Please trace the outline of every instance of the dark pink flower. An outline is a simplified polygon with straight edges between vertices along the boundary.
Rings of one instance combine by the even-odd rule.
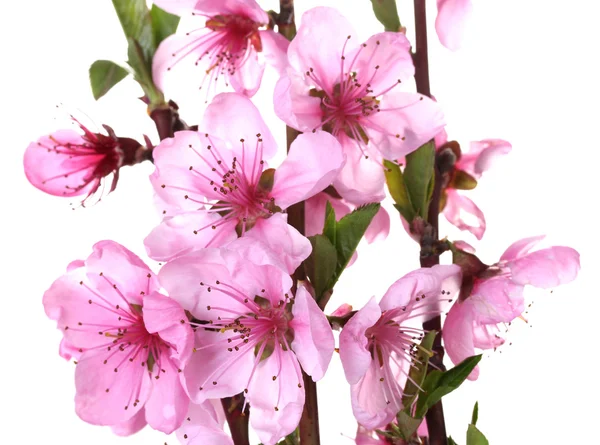
[[[287,215],[280,212],[295,203],[313,196],[331,184],[344,162],[342,150],[335,138],[324,132],[302,134],[292,143],[288,156],[276,170],[267,170],[265,161],[275,154],[277,148],[274,139],[253,104],[246,97],[233,93],[221,93],[207,108],[202,126],[208,133],[185,131],[177,132],[174,138],[163,141],[154,151],[156,170],[150,179],[158,195],[169,207],[164,220],[144,241],[151,257],[158,260],[168,260],[197,248],[222,246],[242,235],[260,239],[278,251],[287,253],[289,266],[292,271],[299,265],[298,257],[310,253],[310,243],[296,230],[287,224]]]
[[[250,97],[254,95],[260,86],[265,64],[269,63],[281,71],[287,62],[285,54],[289,42],[282,36],[271,30],[262,29],[269,23],[269,16],[254,0],[199,0],[195,1],[155,0],[155,4],[172,13],[183,16],[189,14],[194,15],[195,26],[182,33],[171,36],[161,43],[153,59],[153,78],[159,89],[164,90],[171,75],[175,75],[174,71],[187,70],[198,73],[198,82],[196,86],[207,90],[207,100],[219,91],[218,84],[221,79],[227,87],[230,83],[234,90]]]
[[[288,49],[289,71],[279,81],[275,90],[274,102],[276,114],[290,126],[305,132],[322,128],[337,137],[349,160],[334,185],[343,197],[356,204],[381,200],[384,196],[384,176],[381,158],[395,160],[413,151],[436,135],[443,126],[443,117],[439,106],[433,101],[418,94],[401,91],[401,84],[411,80],[414,72],[409,43],[403,33],[387,32],[376,34],[363,43],[356,40],[356,35],[349,22],[335,8],[317,7],[308,11],[303,15],[298,32]]]
[[[453,363],[458,363],[475,354],[475,348],[484,350],[498,347],[504,343],[498,324],[509,323],[522,314],[524,310],[524,298],[523,293],[525,285],[546,289],[571,282],[575,279],[580,268],[579,253],[570,247],[557,246],[530,252],[533,247],[542,240],[543,236],[524,239],[516,242],[509,247],[502,256],[500,261],[474,278],[473,287],[469,296],[461,297],[464,301],[457,301],[447,315],[443,329],[443,337],[447,353]],[[480,375],[477,367],[468,378],[475,380]]]
[[[472,13],[472,0],[437,0],[438,13],[435,24],[436,31],[440,41],[445,47],[453,51],[458,50],[462,45],[466,28]]]
[[[441,312],[440,303],[448,303],[459,289],[461,276],[460,267],[455,265],[445,266],[438,265],[431,268],[416,270],[406,275],[391,286],[379,303],[373,298],[346,323],[340,335],[339,350],[346,378],[351,386],[351,397],[353,412],[358,422],[368,429],[381,428],[391,422],[402,408],[403,389],[407,379],[416,349],[423,335],[421,322]]]
[[[109,193],[116,188],[120,166],[135,164],[135,151],[140,145],[133,140],[126,138],[117,138],[111,128],[105,125],[108,135],[93,133],[83,125],[73,118],[74,122],[81,128],[83,135],[73,130],[59,130],[47,136],[43,136],[28,146],[24,155],[24,167],[26,176],[33,186],[51,195],[69,197],[85,195],[84,201],[96,192],[102,183],[102,179],[111,174],[113,175]]]
[[[196,404],[208,399],[230,396],[243,392],[251,408],[250,423],[264,445],[272,445],[297,427],[305,403],[301,368],[316,381],[323,377],[333,354],[334,338],[326,317],[301,283],[293,294],[290,275],[271,260],[277,256],[259,241],[242,238],[221,249],[207,248],[181,256],[166,264],[159,273],[161,282],[195,318],[204,322],[197,325],[195,351],[185,370],[188,394]]]
[[[66,347],[77,359],[75,378],[76,390],[75,403],[77,415],[85,421],[97,425],[109,425],[120,435],[132,434],[148,423],[152,427],[169,434],[181,425],[188,408],[189,400],[184,389],[181,370],[189,359],[193,345],[193,333],[183,309],[176,301],[157,292],[160,287],[156,277],[140,259],[124,247],[112,241],[101,241],[94,245],[93,253],[84,261],[76,261],[69,266],[67,273],[55,281],[44,295],[43,302],[47,315],[56,321],[64,336],[61,351]]]

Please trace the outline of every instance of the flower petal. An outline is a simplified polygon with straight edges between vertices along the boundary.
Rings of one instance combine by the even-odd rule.
[[[223,430],[223,425],[219,422],[217,410],[219,408],[222,414],[223,410],[218,400],[219,407],[215,406],[212,401],[207,401],[200,404],[190,404],[186,419],[182,425],[177,431],[177,437],[182,444],[191,445],[234,445],[232,439]]]
[[[331,92],[341,73],[342,50],[346,45],[346,53],[350,53],[354,46],[358,44],[354,30],[348,20],[335,9],[327,7],[314,7],[303,14],[297,34],[290,44],[288,51],[289,64],[300,74],[312,69],[311,80],[315,78],[319,80],[312,82],[318,89]],[[348,35],[355,38],[348,39]]]
[[[180,16],[187,13],[191,13],[194,9],[199,0],[153,0],[153,4],[166,11],[172,14],[178,15]]]
[[[437,0],[438,13],[435,24],[436,32],[441,43],[447,48],[453,51],[458,50],[462,45],[464,37],[464,31],[472,12],[472,0]]]
[[[166,218],[143,240],[149,257],[157,261],[168,261],[191,251],[206,247],[220,247],[236,239],[237,235],[235,229],[238,220],[228,221],[216,213],[210,213],[201,210],[194,212],[188,212]]]
[[[122,423],[112,426],[111,429],[115,435],[123,437],[131,435],[137,433],[147,425],[145,414],[145,409],[141,408],[133,417]]]
[[[288,65],[287,51],[289,46],[289,41],[282,35],[272,30],[260,30],[259,34],[262,46],[262,54],[266,62],[270,65],[274,67],[279,74],[283,74]]]
[[[306,200],[305,203],[305,236],[312,236],[323,232],[325,217],[326,205],[328,201],[335,211],[336,219],[338,220],[352,211],[351,207],[341,199],[336,198],[324,192],[321,192]],[[366,232],[369,233],[370,225]]]
[[[328,133],[320,131],[315,133],[307,133],[299,135],[291,145],[288,155],[275,173],[273,189],[269,196],[274,197],[276,205],[284,209],[293,204],[311,197],[331,184],[337,176],[345,161],[341,146],[337,140]]]
[[[274,109],[277,116],[289,126],[303,132],[311,131],[320,127],[323,114],[321,107],[321,98],[310,96],[308,88],[298,74],[294,73],[290,71],[288,74],[281,77],[275,85],[274,96]]]
[[[225,14],[230,15],[238,15],[242,17],[248,18],[260,24],[267,24],[269,20],[268,15],[255,0],[196,0],[195,10],[211,15]]]
[[[539,242],[545,238],[545,235],[539,235],[522,239],[515,242],[509,246],[500,258],[500,262],[505,262],[515,260],[524,256],[528,254],[531,249],[536,246]]]
[[[457,364],[469,357],[475,355],[473,333],[473,319],[472,306],[468,299],[462,303],[457,301],[450,310],[445,319],[442,331],[443,339],[447,354],[453,363]],[[479,374],[479,370],[477,366],[469,375],[469,379],[476,380]]]
[[[246,53],[242,57],[243,63],[236,67],[235,72],[229,79],[232,86],[236,92],[248,97],[254,96],[260,87],[265,67],[264,62],[260,60],[257,52],[252,46],[248,46]]]
[[[443,213],[447,220],[461,230],[466,230],[472,233],[479,240],[483,237],[486,227],[486,223],[484,214],[474,202],[453,189],[446,189],[447,198]]]
[[[250,404],[253,413],[250,417],[250,424],[264,445],[274,445],[282,438],[294,431],[298,425],[303,409],[305,398],[304,388],[301,388],[302,380],[296,356],[290,351],[284,351],[279,347],[277,347],[270,357],[259,363],[246,396]]]
[[[334,337],[327,318],[304,286],[298,285],[292,310],[294,318],[288,325],[294,330],[294,340],[290,344],[304,371],[313,378],[315,382],[319,380],[324,376],[332,357],[335,345]]]
[[[395,401],[400,401],[402,397],[398,392],[400,383],[394,386],[395,395],[389,400],[381,387],[383,383],[380,380],[382,374],[377,361],[371,360],[370,365],[363,376],[358,383],[351,385],[351,401],[353,413],[359,423],[370,429],[374,429],[383,427],[393,420],[400,408]],[[384,364],[384,367],[390,365]]]
[[[469,299],[472,307],[473,317],[479,323],[489,324],[504,323],[509,323],[524,312],[524,307],[523,286],[513,282],[510,276],[503,275],[484,280],[478,280],[472,290]]]
[[[367,304],[354,315],[345,325],[340,334],[339,341],[339,352],[347,381],[351,384],[356,384],[366,373],[372,361],[371,355],[367,348],[368,340],[365,334],[366,330],[374,325],[380,319],[382,311],[373,296]]]
[[[576,278],[580,268],[580,256],[578,252],[570,247],[558,246],[554,246],[549,248],[540,250],[530,253],[523,257],[512,261],[507,264],[511,271],[513,282],[524,285],[528,284],[537,287],[546,289],[571,282]]]
[[[365,233],[365,238],[369,244],[377,240],[385,240],[389,234],[390,228],[390,217],[386,209],[381,206],[379,210],[369,225]]]
[[[483,173],[491,168],[498,158],[507,154],[512,150],[512,145],[507,141],[499,139],[488,139],[484,140],[471,142],[469,153],[464,153],[456,163],[456,168],[464,171],[478,179]]]

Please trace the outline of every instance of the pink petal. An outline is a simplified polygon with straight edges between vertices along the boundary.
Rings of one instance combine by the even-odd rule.
[[[237,67],[233,76],[228,77],[233,88],[236,92],[248,97],[254,96],[260,87],[265,66],[263,61],[259,59],[258,54],[252,46],[248,46],[246,53],[242,56],[244,63]]]
[[[411,79],[414,74],[414,67],[410,50],[411,44],[403,33],[393,32],[383,32],[372,36],[356,50],[356,61],[354,53],[346,58],[354,62],[351,69],[357,73],[357,77],[361,82],[369,82],[369,89],[373,91],[373,96],[379,96],[393,87],[400,84],[399,79],[403,82]]]
[[[381,99],[380,106],[381,112],[371,114],[363,124],[366,129],[371,142],[382,154],[384,158],[393,160],[401,158],[415,150],[425,143],[434,138],[445,126],[445,119],[440,105],[436,102],[419,94],[404,92],[385,94]]]
[[[86,351],[80,358],[76,367],[75,378],[76,391],[75,400],[76,413],[82,420],[95,425],[115,425],[120,424],[132,418],[143,406],[149,397],[152,387],[151,379],[146,367],[142,367],[138,361],[123,360],[121,356],[116,354],[111,355],[103,349]],[[118,372],[113,371],[118,367]],[[139,403],[133,402],[139,399]]]
[[[172,353],[169,355],[174,359],[177,366],[183,367],[185,363],[192,353],[194,338],[193,332],[188,322],[188,318],[180,304],[174,299],[163,295],[157,292],[154,292],[149,295],[144,295],[143,306],[143,318],[144,324],[149,333],[153,334],[157,333],[162,340],[168,343],[172,346]]]
[[[356,445],[387,445],[387,441],[374,437],[374,431],[370,430],[359,424],[358,427],[355,440]]]
[[[499,139],[488,139],[484,140],[471,142],[470,151],[463,154],[456,164],[456,168],[466,172],[478,179],[485,171],[489,170],[498,159],[507,154],[512,150],[512,146],[509,142]]]
[[[337,221],[352,211],[352,208],[342,200],[333,197],[323,192],[315,195],[305,201],[305,232],[306,236],[312,236],[323,232],[325,216],[326,205],[328,200],[335,212]],[[370,226],[367,230],[369,233]]]
[[[59,350],[59,355],[66,360],[70,360],[72,358],[78,359],[80,355],[79,348],[77,348],[70,343],[64,338],[60,341]]]
[[[299,387],[302,383],[300,371],[296,357],[292,351],[284,351],[277,347],[270,357],[260,362],[250,385],[247,397],[253,413],[250,417],[250,424],[264,445],[275,445],[282,438],[294,431],[298,425],[303,409],[305,398],[304,388]]]
[[[374,325],[378,321],[381,316],[381,310],[374,297],[372,297],[367,304],[354,315],[346,324],[340,333],[339,344],[339,352],[347,381],[351,384],[356,384],[366,373],[372,361],[371,355],[367,348],[368,340],[365,334],[366,330]]]
[[[500,262],[505,262],[515,260],[524,256],[528,254],[531,249],[536,246],[539,242],[545,238],[545,235],[537,235],[539,236],[530,237],[519,240],[510,245],[503,254],[500,259]]]
[[[237,15],[248,18],[260,24],[267,24],[269,20],[267,13],[265,12],[255,0],[196,0],[195,10],[211,15],[225,14],[230,15]]]
[[[370,360],[370,365],[363,376],[358,383],[351,385],[351,401],[353,413],[357,421],[361,424],[370,429],[381,428],[393,420],[401,407],[393,402],[402,398],[396,389],[392,402],[388,403],[387,397],[381,389],[382,382],[380,381],[381,375],[378,361],[374,360]],[[404,386],[400,382],[399,385]]]
[[[453,189],[446,189],[447,198],[445,207],[443,213],[447,220],[461,230],[466,230],[472,233],[479,240],[483,237],[486,227],[485,217],[483,213],[473,201],[459,193]]]
[[[474,342],[475,347],[484,350],[489,349],[493,349],[498,347],[505,343],[505,340],[498,335],[499,330],[496,325],[481,325],[475,324],[473,328],[473,332]]]
[[[456,302],[447,315],[443,325],[442,334],[445,348],[449,357],[454,364],[457,364],[469,357],[475,355],[473,333],[473,321],[472,306],[468,300],[463,302]],[[469,379],[476,380],[479,374],[479,370],[477,366],[470,374]]]
[[[441,43],[447,48],[453,51],[458,50],[461,46],[463,41],[465,28],[472,12],[472,4],[471,0],[437,0],[438,13],[435,24],[436,31]]]
[[[182,425],[177,431],[176,434],[180,442],[187,445],[234,445],[232,440],[223,430],[223,426],[218,419],[217,408],[223,415],[223,410],[218,401],[219,407],[211,401],[206,401],[200,404],[190,404],[186,419]]]
[[[456,240],[458,241],[453,241],[454,246],[458,249],[466,252],[474,254],[476,250],[473,246],[466,242],[461,240]]]
[[[342,303],[338,308],[331,313],[331,316],[338,317],[342,317],[347,315],[353,310],[352,306],[346,303]]]
[[[133,417],[122,423],[112,426],[112,432],[118,436],[125,437],[137,433],[147,425],[145,414],[145,409],[141,408]]]
[[[382,163],[377,156],[370,153],[368,160],[362,153],[356,143],[345,135],[338,135],[338,140],[342,145],[346,158],[346,163],[340,172],[333,185],[340,195],[352,204],[359,205],[372,202],[381,202],[385,197],[384,185],[385,181]]]
[[[179,428],[184,420],[190,403],[189,399],[180,381],[180,372],[177,367],[169,358],[161,357],[161,360],[155,366],[159,364],[162,372],[158,375],[159,379],[155,379],[151,395],[145,406],[147,422],[151,427],[164,433],[169,434]]]
[[[514,283],[509,276],[503,275],[484,280],[478,280],[475,284],[469,298],[473,313],[473,317],[480,323],[490,324],[503,323],[509,323],[524,312],[523,286]]]
[[[137,304],[141,304],[141,295],[146,294],[159,289],[159,284],[156,276],[140,258],[123,246],[113,241],[99,241],[93,247],[93,252],[86,261],[87,276],[101,295],[123,305],[124,300]]]
[[[206,247],[220,247],[236,239],[237,235],[235,229],[238,220],[227,221],[217,213],[210,213],[200,210],[201,211],[183,213],[172,217],[167,217],[143,240],[149,257],[157,261],[169,261],[191,251]]]
[[[444,127],[436,136],[435,135],[434,141],[436,149],[438,149],[447,142],[448,142],[448,136],[446,131]]]
[[[289,46],[289,41],[282,35],[272,30],[261,30],[259,33],[262,45],[262,54],[266,62],[270,65],[274,67],[279,74],[283,74],[285,71],[288,65],[287,51]]]
[[[337,140],[328,133],[320,131],[315,133],[307,133],[299,135],[291,145],[288,155],[275,173],[273,189],[270,195],[275,199],[275,204],[284,209],[293,204],[311,197],[331,184],[337,176],[345,161],[341,146]]]
[[[78,188],[91,177],[95,168],[105,155],[94,155],[72,156],[68,149],[61,145],[68,144],[88,144],[75,130],[60,130],[49,136],[44,136],[29,145],[24,154],[24,167],[27,178],[32,185],[45,192],[57,196],[77,196],[87,194],[97,185],[95,181],[91,181],[86,187]]]
[[[335,9],[327,7],[317,7],[309,10],[303,14],[296,36],[290,44],[288,51],[289,64],[299,73],[304,73],[309,70],[313,70],[312,75],[319,79],[317,82],[312,82],[318,89],[331,92],[335,83],[340,82],[342,50],[346,44],[345,54],[349,54],[355,46],[361,43],[356,40],[356,35],[348,20]],[[348,40],[348,36],[354,37]]]
[[[274,109],[277,116],[289,126],[298,130],[306,132],[320,127],[323,114],[321,107],[321,99],[317,97],[313,97],[309,96],[309,89],[298,74],[291,72],[287,75],[283,75],[276,84],[274,92]]]
[[[202,123],[200,128],[214,136],[229,143],[241,162],[242,156],[242,145],[240,140],[244,139],[244,150],[248,161],[252,161],[253,156],[249,156],[258,145],[261,159],[269,159],[277,153],[277,145],[271,133],[258,110],[251,100],[241,94],[231,93],[221,93],[215,97],[205,111]],[[258,133],[263,142],[258,144],[257,139]]]
[[[295,301],[292,307],[293,318],[289,325],[294,330],[294,340],[290,344],[304,371],[316,381],[320,380],[325,374],[334,351],[335,343],[332,330],[326,317],[313,298],[303,286],[299,285],[295,295]]]
[[[512,280],[516,283],[524,285],[528,284],[537,287],[546,289],[571,282],[576,278],[580,268],[580,256],[577,251],[569,247],[558,246],[554,246],[549,248],[540,250],[530,253],[525,256],[507,263],[512,273]]]
[[[276,256],[279,260],[279,265],[283,265],[283,269],[292,274],[311,253],[312,247],[309,240],[303,236],[293,227],[287,224],[287,214],[277,213],[267,219],[259,219],[253,228],[245,234],[244,238],[259,240],[267,246]],[[246,257],[257,263],[252,256],[251,248]]]
[[[192,12],[199,0],[153,0],[153,4],[166,11],[172,14],[181,15]]]
[[[369,244],[377,240],[382,240],[386,239],[389,233],[390,229],[390,217],[388,213],[385,208],[381,207],[369,225],[365,233],[365,238]]]

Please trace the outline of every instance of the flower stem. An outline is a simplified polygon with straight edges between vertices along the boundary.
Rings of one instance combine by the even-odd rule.
[[[221,399],[221,401],[231,433],[234,445],[249,445],[249,439],[248,426],[249,418],[247,414],[242,412],[241,409],[243,407],[244,399],[243,394],[232,397],[228,397]]]
[[[415,67],[415,79],[418,93],[431,97],[428,60],[426,5],[426,0],[414,0],[415,30],[416,49],[413,56]],[[428,429],[430,445],[447,445],[447,437],[442,400],[429,409],[426,415],[426,421]],[[441,191],[441,175],[436,161],[434,168],[435,172],[435,178],[434,189],[428,212],[428,223],[432,230],[433,240],[422,239],[422,245],[430,245],[431,241],[438,242],[438,234],[439,207]],[[438,316],[422,324],[425,330],[435,330],[440,332],[436,337],[432,349],[436,353],[431,359],[432,364],[439,369],[444,369],[443,362],[444,351],[441,341],[441,316]],[[422,267],[431,267],[439,263],[439,253],[430,251],[427,255],[421,255],[420,261]]]

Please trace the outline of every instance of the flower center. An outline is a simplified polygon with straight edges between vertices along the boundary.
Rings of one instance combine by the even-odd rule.
[[[211,30],[217,32],[226,33],[228,38],[228,47],[223,47],[232,54],[246,49],[247,44],[250,43],[258,52],[262,51],[262,43],[258,31],[260,25],[252,20],[248,18],[237,15],[218,15],[207,20],[206,27]]]

